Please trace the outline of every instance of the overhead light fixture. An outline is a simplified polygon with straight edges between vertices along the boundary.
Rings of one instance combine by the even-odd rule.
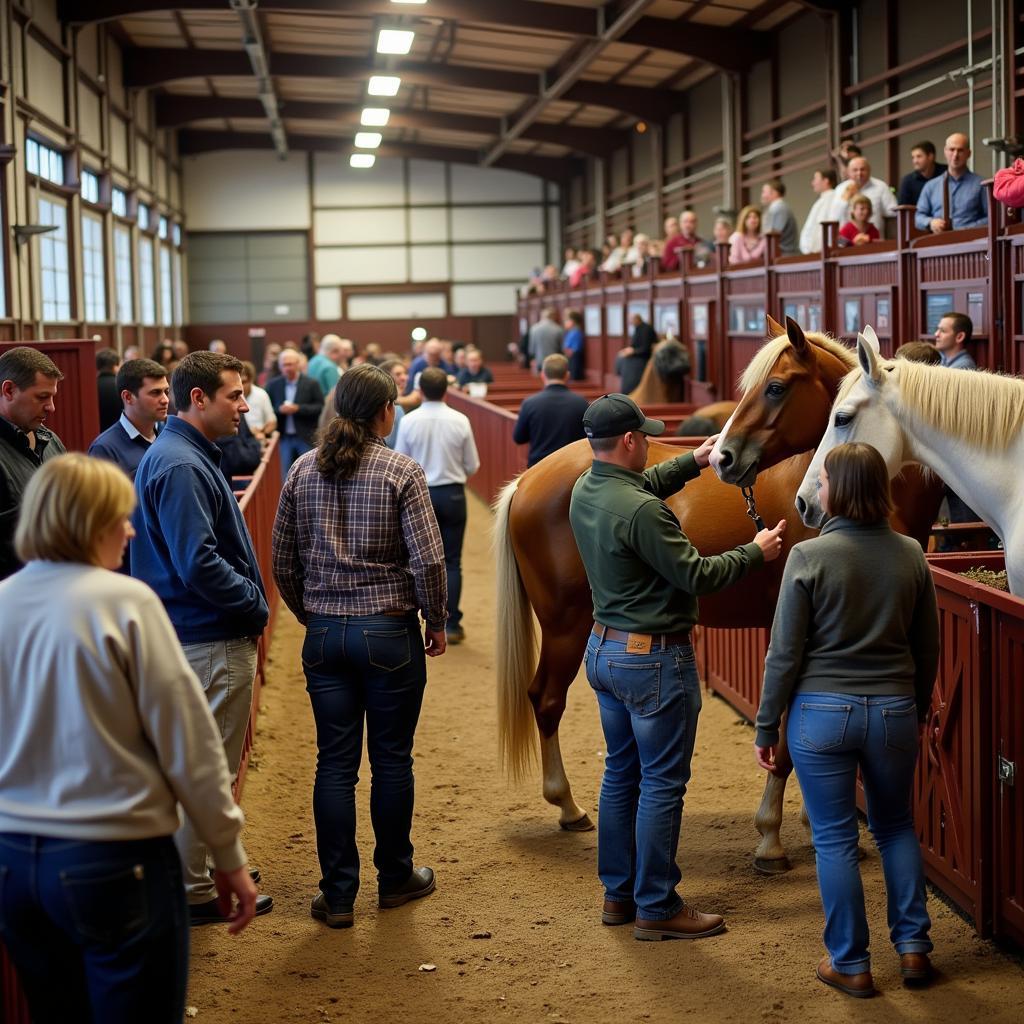
[[[416,342],[427,340],[428,332],[424,327],[418,326],[411,331],[411,339]]]
[[[371,127],[382,127],[387,125],[391,111],[387,108],[381,108],[367,107],[362,110],[360,123],[364,126]]]
[[[374,149],[381,145],[382,137],[381,133],[375,132],[356,132],[354,143],[357,148],[366,149]]]
[[[397,4],[414,5],[422,5],[426,4],[427,0],[392,0],[390,1]]]
[[[396,76],[381,76],[375,75],[370,78],[367,91],[369,95],[373,96],[392,97],[397,95],[401,82],[401,78]]]
[[[348,159],[348,163],[349,167],[358,167],[364,169],[373,166],[377,159],[372,153],[353,153]]]
[[[410,30],[384,29],[379,31],[376,51],[381,54],[404,55],[410,52],[415,36],[415,32]]]

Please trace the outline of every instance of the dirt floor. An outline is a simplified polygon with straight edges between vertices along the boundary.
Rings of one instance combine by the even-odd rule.
[[[1020,1022],[1024,986],[1022,961],[975,937],[971,927],[935,897],[930,900],[939,980],[928,992],[904,990],[886,934],[884,893],[879,860],[871,844],[863,869],[874,941],[874,975],[882,996],[871,1001],[853,1000],[822,986],[812,974],[821,953],[822,919],[810,846],[800,823],[796,786],[791,787],[783,832],[795,869],[784,878],[762,879],[749,866],[756,836],[750,822],[764,782],[751,757],[753,733],[722,700],[706,695],[680,842],[683,897],[728,917],[728,933],[698,942],[637,943],[629,927],[607,928],[598,923],[602,892],[595,873],[596,835],[559,832],[556,813],[540,797],[539,782],[508,788],[496,760],[492,637],[498,624],[486,530],[490,513],[471,498],[463,600],[468,641],[429,664],[430,677],[416,744],[417,807],[414,831],[418,863],[434,866],[439,884],[433,896],[396,910],[378,911],[367,803],[369,771],[365,764],[360,791],[362,882],[353,929],[332,931],[310,919],[309,904],[318,882],[311,804],[315,754],[313,726],[299,663],[301,629],[285,610],[280,618],[253,765],[244,792],[246,846],[276,907],[234,940],[217,928],[194,929],[189,1014],[207,1022],[452,1022],[511,1020],[589,1024],[630,1021],[775,1022],[827,1020],[869,1022]],[[566,766],[580,805],[595,813],[604,750],[595,701],[583,677],[573,686],[561,734]]]

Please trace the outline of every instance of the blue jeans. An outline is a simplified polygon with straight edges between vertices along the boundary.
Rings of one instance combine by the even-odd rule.
[[[455,628],[461,626],[462,614],[460,605],[462,578],[461,569],[461,557],[467,518],[465,487],[461,483],[429,487],[429,494],[441,536],[445,557],[447,588],[448,628]]]
[[[414,803],[413,742],[426,680],[424,644],[415,613],[406,616],[310,617],[301,656],[316,725],[318,755],[313,800],[321,878],[320,887],[334,913],[350,910],[359,887],[359,857],[356,841],[355,790],[361,758],[364,718],[371,771],[370,815],[376,842],[374,856],[380,892],[392,892],[407,881],[413,870],[413,848],[410,837]]]
[[[129,841],[91,842],[0,832],[0,935],[19,974],[34,1024],[137,1024],[140,1020],[156,1024],[180,1024],[184,1016],[189,954],[189,926],[179,858],[171,837]]]
[[[300,456],[311,450],[312,446],[296,434],[286,434],[282,432],[279,438],[278,445],[282,476],[282,480],[285,480],[291,467]]]
[[[787,727],[789,747],[809,817],[816,854],[818,882],[825,913],[824,941],[836,972],[853,975],[870,969],[869,938],[858,858],[858,823],[856,805],[856,773],[859,765],[867,799],[868,823],[881,855],[888,900],[888,921],[891,940],[898,953],[931,952],[923,863],[913,821],[911,795],[918,748],[918,729],[915,700],[908,696],[849,696],[844,694],[800,692],[791,703]]]
[[[628,654],[622,642],[602,640],[591,634],[585,655],[587,678],[596,692],[607,749],[599,806],[598,871],[608,900],[635,901],[639,918],[661,921],[672,917],[683,907],[675,888],[682,878],[676,859],[682,813],[702,699],[692,646],[653,644],[649,655]]]

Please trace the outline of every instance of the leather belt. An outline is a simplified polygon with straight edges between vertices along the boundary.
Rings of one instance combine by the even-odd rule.
[[[593,634],[601,639],[624,643],[627,649],[626,653],[649,653],[653,644],[660,644],[662,649],[671,645],[691,645],[691,634],[689,630],[672,633],[653,634],[625,631],[604,626],[595,622],[592,629]]]

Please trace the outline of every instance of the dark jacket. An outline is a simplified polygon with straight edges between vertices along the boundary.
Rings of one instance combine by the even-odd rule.
[[[254,437],[243,415],[240,420],[238,433],[220,438],[215,442],[222,452],[221,469],[230,486],[234,478],[251,475],[259,466],[262,456],[262,447],[258,439]]]
[[[193,644],[260,635],[268,620],[268,606],[256,556],[239,506],[220,469],[221,450],[180,417],[171,417],[138,466],[135,482],[139,504],[135,519],[137,533],[131,544],[131,574],[149,585],[161,599],[181,642]]]
[[[933,178],[946,172],[947,165],[937,162],[931,177],[926,178],[917,171],[913,170],[903,177],[898,188],[897,201],[899,205],[916,205],[924,186]]]
[[[657,334],[651,325],[644,321],[633,328],[630,344],[633,350],[632,355],[618,357],[616,361],[616,369],[621,375],[621,391],[626,394],[632,392],[639,384],[658,338]]]
[[[35,432],[36,450],[30,448],[25,434],[4,418],[0,416],[0,581],[22,568],[22,564],[15,554],[13,544],[19,509],[25,489],[31,476],[46,460],[65,453],[66,449],[58,436],[40,426]]]
[[[314,445],[324,401],[323,393],[318,382],[306,375],[302,374],[297,379],[295,402],[299,408],[293,415],[294,425],[294,434],[310,445]],[[288,417],[280,412],[280,405],[285,402],[285,389],[287,382],[282,375],[268,381],[265,388],[271,400],[278,423],[278,430],[283,434],[289,434],[287,421]]]
[[[99,411],[99,422],[101,432],[116,424],[122,414],[123,404],[116,383],[116,376],[112,373],[102,372],[97,375],[97,384]]]
[[[570,390],[565,384],[549,384],[540,392],[527,398],[520,408],[518,418],[513,431],[513,441],[518,444],[529,444],[528,457],[528,466],[532,466],[553,452],[585,436],[581,419],[588,406],[586,399]]]

